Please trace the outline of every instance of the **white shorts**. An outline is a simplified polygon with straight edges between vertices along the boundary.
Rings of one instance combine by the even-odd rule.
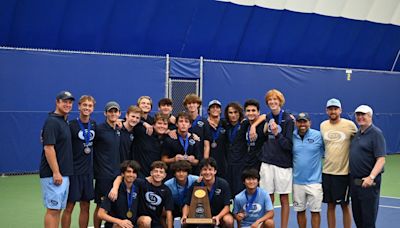
[[[311,212],[319,212],[321,211],[322,201],[323,197],[322,184],[318,183],[316,184],[303,185],[293,184],[293,206],[295,211],[305,211],[307,207],[308,204],[309,207]]]
[[[260,187],[267,191],[270,194],[276,193],[279,194],[290,194],[292,191],[292,168],[283,168],[273,165],[265,163],[261,163],[260,174],[260,184],[259,182]]]

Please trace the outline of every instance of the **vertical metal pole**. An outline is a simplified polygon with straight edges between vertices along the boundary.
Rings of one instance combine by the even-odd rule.
[[[169,83],[170,85],[169,76],[170,72],[169,69],[170,65],[170,61],[169,54],[167,54],[166,57],[166,61],[165,78],[165,97],[170,98],[170,94],[171,94],[169,90]]]
[[[393,72],[399,58],[400,53],[400,49],[399,48],[397,55],[391,69],[392,73]]]
[[[200,72],[199,78],[200,76],[199,85],[199,96],[202,101],[203,99],[203,58],[201,55],[200,60],[200,70],[199,74]],[[200,110],[200,115],[202,115],[202,107]],[[205,102],[203,101],[202,103],[204,104]]]

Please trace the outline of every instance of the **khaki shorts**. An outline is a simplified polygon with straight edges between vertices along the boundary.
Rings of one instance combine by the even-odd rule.
[[[292,179],[293,177],[292,172],[292,168],[283,168],[273,165],[265,163],[261,163],[260,174],[260,184],[259,182],[260,187],[267,191],[270,194],[276,193],[279,194],[290,194],[292,191]]]
[[[293,184],[293,206],[295,211],[305,211],[308,205],[308,208],[309,206],[311,212],[319,212],[321,211],[322,201],[323,197],[322,184],[318,183],[316,184],[303,185]]]

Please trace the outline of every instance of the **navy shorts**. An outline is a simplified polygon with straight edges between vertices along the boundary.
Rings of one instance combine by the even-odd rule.
[[[108,197],[108,194],[110,190],[111,190],[113,185],[114,179],[103,178],[101,179],[96,179],[95,182],[95,203],[97,204],[101,204],[101,203],[104,198],[104,197]]]
[[[326,203],[344,204],[348,204],[349,203],[350,193],[350,176],[348,175],[338,175],[324,174],[323,172],[322,176],[323,198],[323,202]]]
[[[89,174],[84,174],[86,175],[76,175],[70,176],[70,185],[69,189],[68,202],[73,202],[73,203],[81,201],[89,201],[94,199],[93,177],[93,176]]]

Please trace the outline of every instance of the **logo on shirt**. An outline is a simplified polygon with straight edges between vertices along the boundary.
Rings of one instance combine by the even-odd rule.
[[[261,211],[262,210],[262,206],[258,203],[251,203],[253,204],[249,205],[250,206],[249,213],[257,213]],[[247,205],[246,203],[244,206],[243,204],[243,211],[246,211]]]
[[[218,189],[215,190],[215,194],[218,195],[220,195],[222,190],[218,188]]]
[[[194,139],[190,139],[189,142],[189,143],[192,147],[195,143],[195,140]]]
[[[226,130],[223,128],[221,128],[220,131],[221,134],[225,134]]]
[[[313,139],[307,139],[307,142],[310,143],[310,144],[315,142],[315,140]]]
[[[137,195],[136,191],[135,193],[134,191],[131,196],[132,199],[136,199]]]
[[[198,121],[197,124],[199,127],[203,127],[204,126],[204,122],[202,121]]]
[[[162,200],[162,198],[160,196],[153,192],[148,192],[145,194],[145,198],[148,203],[153,206],[157,206],[161,204]]]
[[[344,141],[346,137],[345,133],[338,131],[334,130],[331,130],[327,131],[324,135],[324,139],[326,139],[328,141],[334,142],[339,143],[337,142],[342,142]]]
[[[85,141],[85,138],[82,130],[81,129],[78,133],[78,137],[80,140]],[[95,132],[94,130],[90,130],[90,140],[88,141],[93,141],[93,140],[95,136]],[[85,129],[85,134],[87,133],[88,129]]]
[[[134,135],[132,134],[128,135],[130,136],[130,141],[132,142],[134,139]]]

